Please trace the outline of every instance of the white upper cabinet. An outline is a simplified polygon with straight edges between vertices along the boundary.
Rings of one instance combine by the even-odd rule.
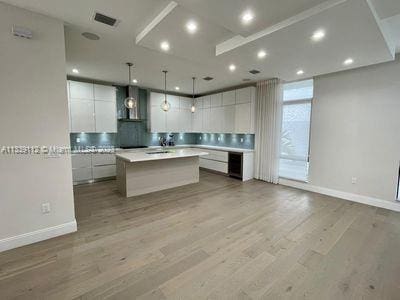
[[[156,132],[166,132],[166,117],[167,113],[162,110],[159,104],[156,106],[151,106],[150,111],[150,128],[151,132],[155,133]]]
[[[95,132],[94,106],[94,100],[78,99],[70,99],[69,103],[70,107],[70,119],[71,125],[70,123],[71,132]]]
[[[236,113],[235,109],[235,105],[229,105],[223,107],[223,123],[222,132],[225,133],[234,133],[235,131],[235,113]]]
[[[115,102],[111,101],[95,101],[95,120],[96,132],[117,132],[116,106]]]
[[[94,87],[94,98],[95,100],[106,101],[115,102],[116,100],[116,91],[115,87],[111,86],[107,86],[95,84]]]
[[[180,108],[183,109],[191,109],[192,103],[192,98],[184,97],[179,97],[180,99]]]
[[[236,103],[247,103],[252,102],[255,98],[255,87],[248,87],[244,88],[236,90]]]
[[[192,115],[192,131],[195,132],[199,133],[203,132],[203,109],[201,108],[196,108],[196,110]]]
[[[235,133],[240,133],[244,134],[247,133],[251,133],[252,126],[251,125],[251,103],[244,103],[242,104],[237,104],[235,107]]]
[[[116,98],[116,91],[115,87],[72,81],[68,81],[68,96],[70,116],[70,132],[117,132]]]
[[[217,93],[219,94],[215,94],[211,95],[211,107],[218,107],[222,106],[222,93]]]
[[[236,102],[236,90],[234,90],[232,91],[224,92],[222,95],[222,102],[224,106],[229,105],[234,105]]]
[[[203,97],[198,97],[200,98],[195,98],[194,104],[197,110],[198,109],[203,109]]]
[[[203,108],[210,108],[211,106],[211,97],[209,96],[204,96],[203,99]]]
[[[179,127],[179,131],[177,132],[192,132],[192,113],[190,109],[182,109],[181,107],[180,111],[180,115],[179,122],[180,120]]]
[[[192,98],[180,97],[168,95],[168,100],[171,105],[171,109],[166,113],[161,110],[160,105],[164,98],[164,94],[151,93],[150,106],[151,106],[150,115],[150,127],[152,132],[187,132],[210,133],[237,133],[250,134],[254,133],[255,115],[255,87],[249,87],[230,91],[201,97],[195,99],[194,104],[196,108],[195,112],[191,113]]]
[[[94,98],[94,89],[93,84],[89,83],[79,82],[73,81],[69,81],[69,97],[72,99],[82,99],[93,100]]]
[[[169,108],[171,109],[167,112],[165,112],[166,116],[166,131],[174,133],[181,132],[180,123],[180,116],[181,116],[179,108]]]
[[[176,108],[179,109],[180,107],[180,101],[179,96],[171,95],[167,95],[167,100],[170,104],[171,109],[172,108]]]

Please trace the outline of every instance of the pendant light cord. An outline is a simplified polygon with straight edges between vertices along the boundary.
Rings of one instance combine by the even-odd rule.
[[[130,87],[131,83],[131,68],[133,65],[134,64],[127,62],[129,63],[126,63],[128,66],[129,73],[128,78],[129,76],[128,89],[128,95],[131,99],[131,91]]]
[[[192,77],[193,82],[192,97],[192,105],[196,104],[195,103],[195,99],[194,95],[195,91],[195,81],[196,77]]]
[[[164,73],[164,93],[165,97],[164,99],[164,103],[167,103],[167,80],[166,76],[167,78],[167,72],[169,72],[165,70],[163,71]]]

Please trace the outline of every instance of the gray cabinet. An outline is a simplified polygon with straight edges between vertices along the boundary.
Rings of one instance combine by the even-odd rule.
[[[116,176],[116,159],[114,153],[78,153],[76,154],[72,154],[71,158],[72,164],[73,181],[75,185],[76,184],[90,182],[96,180],[108,178]]]

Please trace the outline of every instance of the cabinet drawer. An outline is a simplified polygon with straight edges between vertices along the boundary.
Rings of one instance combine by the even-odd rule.
[[[73,182],[77,182],[84,181],[92,180],[92,168],[77,168],[79,169],[74,169],[72,170],[73,178]]]
[[[224,162],[216,161],[203,158],[200,158],[199,163],[200,163],[200,167],[203,168],[212,170],[220,172],[227,174],[228,172],[228,163]]]
[[[208,149],[201,149],[204,151],[210,154],[206,156],[203,158],[207,159],[219,161],[224,162],[228,162],[228,152],[212,150]]]
[[[109,165],[105,166],[94,166],[93,169],[93,177],[94,179],[98,179],[103,178],[116,176],[116,166],[114,165]]]
[[[72,169],[83,168],[90,168],[92,164],[91,159],[91,154],[72,154],[71,158],[72,162]]]
[[[116,159],[115,154],[105,153],[104,154],[100,153],[97,153],[92,155],[92,165],[95,166],[111,165],[115,165],[116,163]]]

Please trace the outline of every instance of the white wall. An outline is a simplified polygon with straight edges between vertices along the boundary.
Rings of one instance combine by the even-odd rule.
[[[69,146],[68,121],[68,112],[66,86],[64,31],[62,22],[5,4],[0,3],[0,146],[25,145],[46,145]],[[0,155],[0,251],[27,243],[76,230],[73,198],[71,163],[69,155],[57,158],[49,158],[39,155]],[[11,28],[14,24],[32,29],[34,36],[32,40],[14,37],[11,33]],[[42,202],[51,202],[51,213],[44,215],[40,212]]]
[[[315,94],[312,113],[311,146],[309,185],[395,202],[398,169],[400,158],[400,58],[393,62],[322,76],[315,78]],[[357,184],[352,184],[352,177],[357,177]]]

